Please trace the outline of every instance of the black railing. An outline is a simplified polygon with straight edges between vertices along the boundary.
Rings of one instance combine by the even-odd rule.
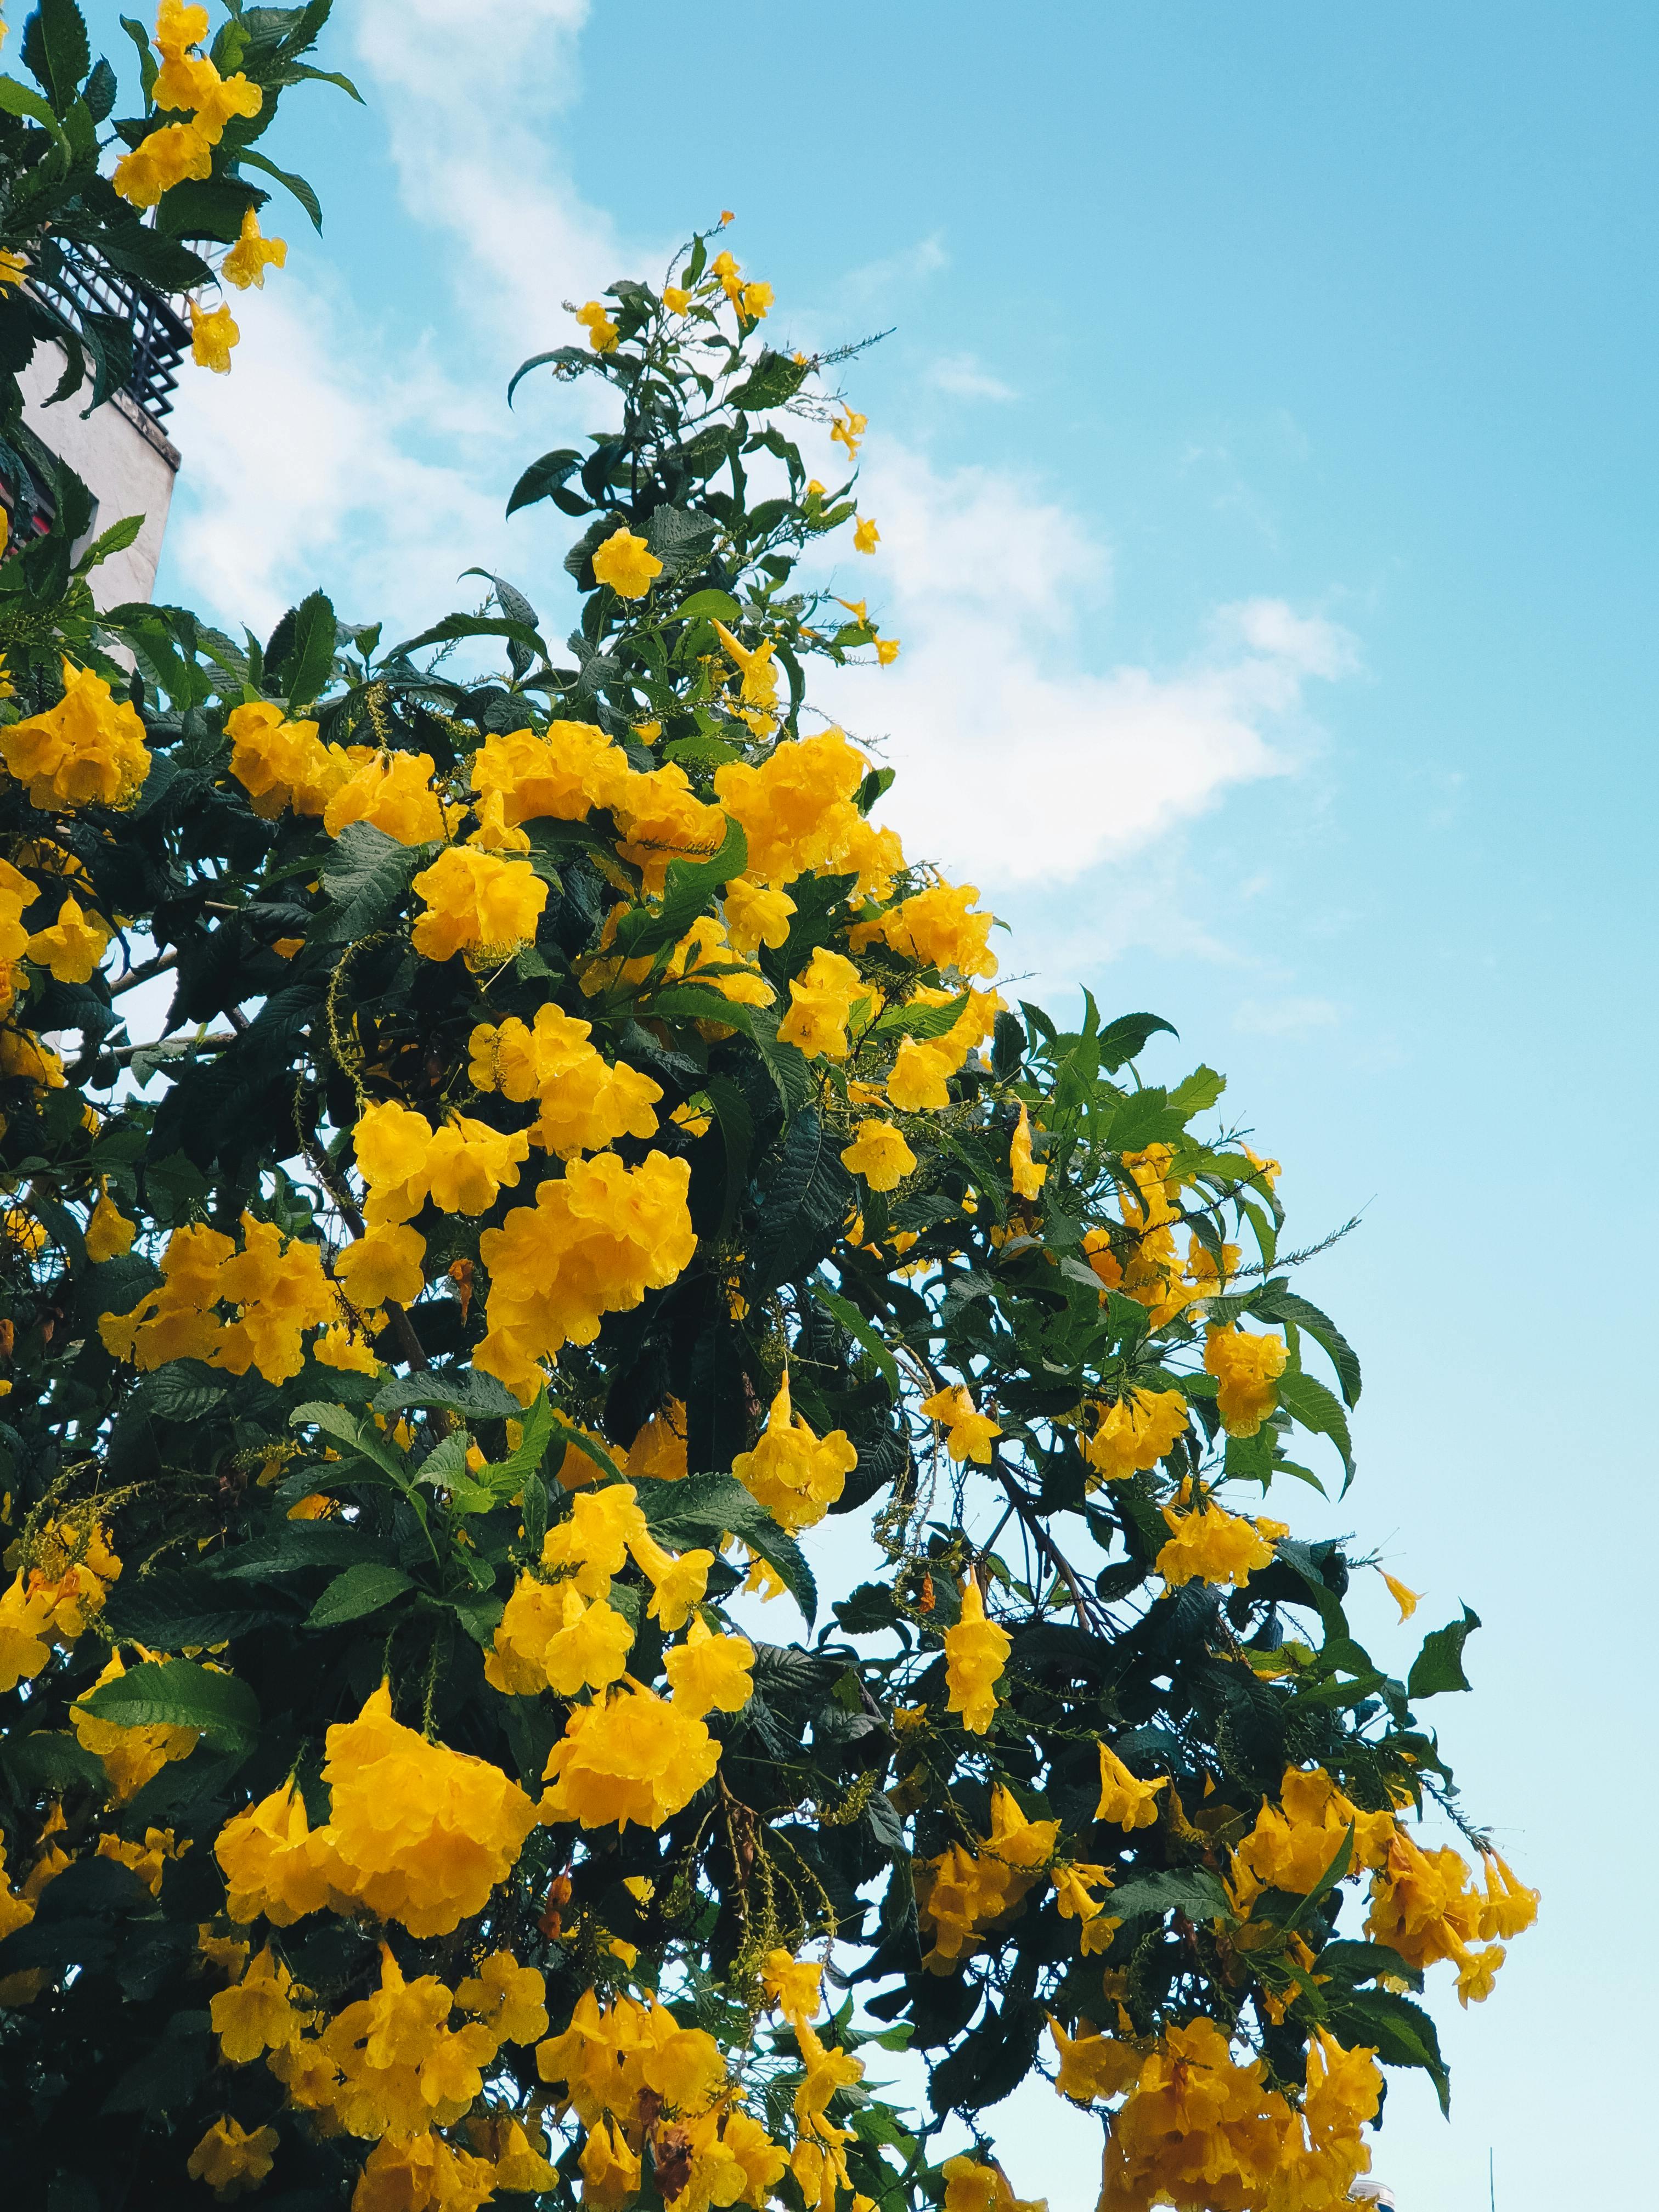
[[[137,280],[113,269],[93,246],[58,240],[56,243],[56,283],[51,294],[53,307],[79,328],[86,313],[110,317],[128,325],[131,337],[131,367],[123,388],[148,416],[159,424],[170,412],[178,380],[174,372],[191,345],[191,327],[166,300]]]

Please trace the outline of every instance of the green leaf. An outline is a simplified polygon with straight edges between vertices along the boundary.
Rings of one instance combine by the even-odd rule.
[[[726,403],[732,407],[750,412],[762,411],[782,405],[798,392],[811,368],[811,362],[796,362],[791,356],[768,348],[760,354],[749,377],[726,394]]]
[[[412,1586],[410,1577],[397,1567],[380,1563],[366,1563],[348,1568],[334,1578],[314,1603],[305,1625],[310,1628],[326,1628],[340,1626],[376,1612]]]
[[[21,118],[33,122],[46,131],[67,155],[71,151],[69,141],[59,121],[46,100],[9,76],[0,74],[0,109]]]
[[[522,472],[507,503],[506,514],[508,517],[523,507],[549,497],[581,468],[584,456],[574,449],[556,449],[540,457]]]
[[[267,157],[251,148],[242,148],[235,157],[240,165],[254,167],[281,183],[299,202],[320,234],[323,226],[321,205],[313,189],[303,178],[283,170]]]
[[[1100,1032],[1097,1041],[1100,1068],[1112,1073],[1138,1055],[1153,1034],[1163,1032],[1176,1036],[1179,1033],[1164,1018],[1147,1013],[1137,1013],[1119,1017]]]
[[[717,1236],[721,1242],[728,1236],[739,1209],[747,1184],[754,1134],[753,1115],[742,1092],[730,1079],[717,1075],[710,1078],[703,1088],[720,1129],[726,1161],[726,1175],[720,1220]]]
[[[523,1409],[515,1397],[495,1377],[473,1369],[451,1376],[426,1371],[396,1379],[382,1386],[373,1399],[373,1410],[388,1416],[422,1408],[438,1407],[455,1413],[471,1420],[523,1418]]]
[[[1170,1105],[1185,1118],[1209,1109],[1218,1103],[1226,1087],[1226,1077],[1202,1064],[1170,1093]]]
[[[1407,1676],[1407,1692],[1413,1698],[1471,1689],[1462,1666],[1464,1646],[1469,1635],[1482,1625],[1479,1617],[1465,1604],[1462,1620],[1428,1633]]]
[[[1107,1909],[1115,1917],[1126,1919],[1141,1916],[1158,1917],[1177,1910],[1196,1923],[1219,1919],[1231,1923],[1237,1918],[1218,1878],[1201,1869],[1161,1870],[1133,1877],[1110,1892]]]
[[[1422,2008],[1403,1996],[1380,1990],[1357,1993],[1330,2007],[1333,2024],[1340,2040],[1347,2046],[1370,2046],[1386,2065],[1424,2069],[1434,2082],[1443,2114],[1449,2114],[1449,2079],[1432,2020]]]
[[[739,603],[728,593],[714,588],[706,588],[692,594],[674,611],[674,619],[715,618],[729,625],[739,618],[741,612]]]
[[[402,1461],[389,1446],[346,1408],[326,1401],[311,1401],[296,1407],[289,1417],[291,1427],[315,1426],[359,1457],[364,1458],[389,1475],[400,1489],[407,1486],[407,1472]]]
[[[25,31],[24,60],[43,77],[58,112],[64,115],[74,100],[92,63],[86,25],[75,0],[40,0],[37,15]]]
[[[1360,1364],[1352,1347],[1322,1310],[1286,1289],[1281,1280],[1267,1283],[1249,1301],[1249,1310],[1267,1319],[1291,1324],[1312,1335],[1330,1359],[1338,1377],[1345,1403],[1351,1408],[1357,1404],[1362,1388]]]
[[[356,939],[371,933],[403,894],[432,848],[404,846],[369,823],[357,822],[346,825],[323,867],[322,884],[335,909],[329,920],[329,935],[336,941]]]
[[[1341,1405],[1332,1392],[1303,1370],[1287,1370],[1278,1379],[1276,1386],[1279,1402],[1306,1430],[1328,1436],[1336,1445],[1351,1479],[1353,1473],[1353,1459],[1347,1421]]]
[[[520,1446],[494,1470],[492,1486],[499,1486],[504,1495],[511,1496],[539,1471],[549,1448],[560,1431],[567,1427],[551,1407],[544,1386],[529,1407],[519,1413],[524,1426]],[[580,1441],[574,1431],[569,1432],[572,1441]]]
[[[163,292],[175,293],[194,289],[209,282],[213,273],[199,256],[171,237],[138,222],[112,225],[99,235],[99,250],[114,267]]]
[[[144,1662],[90,1692],[79,1704],[96,1718],[123,1727],[173,1726],[198,1729],[213,1747],[241,1753],[252,1749],[258,1739],[261,1716],[256,1698],[246,1683],[184,1658]]]
[[[132,515],[122,519],[106,530],[88,547],[76,564],[74,574],[82,577],[106,559],[133,544],[143,529],[145,519],[143,515]]]
[[[1388,1947],[1367,1942],[1342,1940],[1328,1943],[1319,1953],[1315,1966],[1320,1975],[1329,1975],[1348,1986],[1385,1977],[1403,1980],[1414,1990],[1423,1989],[1423,1972],[1411,1967],[1399,1954]]]
[[[501,637],[528,647],[547,659],[547,647],[535,627],[507,617],[477,616],[457,613],[446,617],[421,634],[398,645],[381,656],[382,661],[393,661],[432,645],[458,642],[478,637]]]
[[[728,1474],[694,1474],[675,1483],[645,1482],[638,1486],[638,1500],[654,1536],[678,1550],[698,1542],[717,1550],[724,1534],[734,1535],[775,1570],[795,1599],[810,1626],[817,1613],[817,1596],[815,1580],[800,1547],[742,1484]]]
[[[290,62],[285,69],[284,75],[287,80],[313,81],[324,82],[346,92],[359,106],[367,104],[351,79],[342,73],[321,70],[307,64]]]
[[[332,675],[337,641],[337,617],[331,601],[319,590],[309,594],[295,611],[292,642],[277,675],[286,691],[291,713],[313,703]]]
[[[878,1037],[891,1035],[908,1036],[919,1043],[932,1041],[947,1033],[967,1010],[970,994],[964,994],[943,1006],[932,1006],[914,1001],[886,1009],[872,1026],[871,1036]]]
[[[900,1378],[896,1360],[889,1346],[872,1324],[848,1298],[830,1289],[819,1275],[813,1275],[808,1286],[811,1294],[839,1323],[868,1351],[888,1382],[896,1401],[900,1395]]]

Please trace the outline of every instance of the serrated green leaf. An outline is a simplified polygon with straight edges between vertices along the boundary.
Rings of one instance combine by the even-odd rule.
[[[1408,1694],[1414,1698],[1471,1689],[1462,1667],[1462,1653],[1468,1636],[1482,1625],[1479,1617],[1465,1604],[1462,1620],[1428,1633],[1410,1671],[1407,1685]]]
[[[260,1720],[259,1706],[252,1689],[238,1678],[181,1658],[143,1662],[91,1691],[80,1702],[82,1708],[100,1719],[124,1727],[171,1726],[198,1729],[214,1747],[230,1752],[246,1752],[257,1742]]]
[[[394,1565],[369,1562],[347,1568],[332,1580],[316,1601],[307,1619],[307,1627],[321,1629],[340,1626],[373,1613],[412,1587],[410,1577]]]

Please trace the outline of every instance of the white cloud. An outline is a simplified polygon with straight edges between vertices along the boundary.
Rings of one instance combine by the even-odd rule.
[[[952,397],[1000,402],[1011,401],[1018,396],[1014,388],[982,368],[973,354],[962,353],[942,357],[933,363],[926,374],[929,386]]]
[[[357,54],[388,129],[404,206],[429,243],[434,330],[413,359],[365,325],[362,308],[296,264],[248,307],[248,335],[231,379],[189,379],[177,418],[187,465],[168,556],[184,592],[225,619],[266,623],[298,593],[324,580],[343,615],[412,629],[483,591],[454,579],[469,562],[503,569],[532,593],[563,591],[548,531],[501,518],[506,487],[538,445],[579,435],[602,396],[596,385],[532,386],[538,446],[499,403],[496,373],[570,332],[561,301],[596,293],[623,264],[650,268],[664,253],[625,254],[610,216],[584,201],[561,155],[559,119],[580,93],[578,46],[588,0],[358,0]],[[889,757],[903,773],[891,809],[915,848],[989,886],[1060,883],[1152,847],[1238,785],[1290,773],[1310,746],[1305,689],[1352,669],[1352,643],[1334,624],[1269,598],[1224,607],[1182,665],[1163,669],[1113,661],[1100,647],[1112,576],[1108,550],[1075,512],[1012,471],[937,466],[897,438],[867,442],[862,502],[884,534],[876,562],[846,556],[836,588],[870,599],[905,648],[895,668],[821,684],[820,702],[872,744],[893,732]],[[913,288],[949,259],[937,235],[850,273],[836,289],[842,301]],[[934,386],[981,398],[1006,392],[965,354],[934,364]],[[446,271],[466,322],[451,339]]]
[[[1275,1000],[1248,999],[1240,1003],[1234,1015],[1234,1027],[1238,1030],[1267,1036],[1287,1037],[1334,1025],[1342,1018],[1341,1009],[1334,1002],[1323,998],[1289,996]]]
[[[901,659],[882,676],[842,676],[825,690],[849,727],[869,742],[895,732],[884,756],[902,773],[892,805],[917,848],[983,882],[1062,881],[1141,848],[1213,805],[1230,786],[1290,773],[1305,744],[1304,693],[1309,678],[1331,679],[1354,665],[1352,641],[1332,623],[1264,599],[1220,610],[1203,652],[1173,673],[1103,662],[1082,642],[1085,616],[1100,617],[1110,575],[1109,558],[1078,518],[1008,473],[975,467],[943,471],[893,442],[872,440],[866,448],[862,504],[879,522],[886,562],[840,584],[875,601],[884,632],[902,637]]]

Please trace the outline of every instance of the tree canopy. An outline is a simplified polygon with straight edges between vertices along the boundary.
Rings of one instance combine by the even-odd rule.
[[[702,231],[656,286],[626,279],[575,310],[573,341],[518,372],[594,385],[596,432],[526,466],[507,502],[545,542],[563,516],[580,620],[562,643],[516,584],[479,570],[472,604],[392,644],[313,592],[261,642],[169,605],[94,608],[89,577],[135,520],[86,545],[91,495],[24,423],[18,376],[44,341],[65,353],[59,404],[105,403],[131,370],[121,326],[71,309],[66,253],[188,295],[197,362],[223,370],[238,333],[222,291],[282,265],[259,176],[315,204],[258,146],[329,8],[204,9],[164,0],[130,121],[72,0],[45,0],[0,90],[0,460],[15,539],[0,573],[0,2129],[17,2201],[82,2212],[258,2196],[270,2212],[415,2212],[501,2203],[1028,2212],[1046,2187],[1040,2143],[995,2149],[996,2106],[1034,2073],[1102,2120],[1102,2212],[1318,2212],[1348,2197],[1393,2068],[1447,2080],[1423,1985],[1435,1967],[1479,2001],[1536,1903],[1464,1814],[1422,1706],[1458,1689],[1473,1613],[1430,1632],[1401,1680],[1355,1640],[1344,1605],[1364,1545],[1302,1540],[1249,1501],[1352,1480],[1359,1359],[1301,1282],[1276,1185],[1209,1066],[1153,1084],[1137,1065],[1167,1020],[1084,1005],[1075,1027],[998,991],[990,913],[881,820],[891,772],[812,707],[823,666],[890,663],[877,617],[821,586],[827,544],[875,550],[837,360],[771,343],[773,294]],[[129,1010],[164,989],[160,1036],[129,1034]],[[1462,1831],[1465,1851],[1421,1839],[1425,1812]]]

